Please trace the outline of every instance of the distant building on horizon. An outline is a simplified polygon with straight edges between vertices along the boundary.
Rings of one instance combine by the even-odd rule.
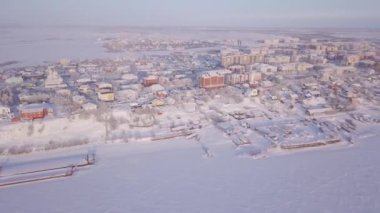
[[[266,53],[265,49],[260,49],[256,50],[251,50],[250,53],[246,53],[238,51],[222,52],[221,61],[222,67],[227,68],[233,65],[247,65],[255,63],[259,63],[263,61],[264,55]]]

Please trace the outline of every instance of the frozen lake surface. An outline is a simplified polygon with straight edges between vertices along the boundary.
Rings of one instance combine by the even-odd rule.
[[[101,38],[120,37],[134,39],[141,39],[145,38],[158,39],[212,39],[216,40],[231,39],[241,39],[249,43],[251,43],[259,39],[269,38],[273,36],[248,31],[228,30],[189,29],[156,29],[134,28],[103,28],[77,27],[55,28],[51,27],[25,28],[0,28],[0,63],[15,61],[20,62],[15,66],[30,65],[38,65],[47,62],[57,62],[60,58],[65,58],[77,60],[104,58],[116,58],[121,57],[134,58],[144,54],[157,54],[157,52],[142,52],[138,53],[134,52],[112,53],[108,53],[102,46]]]
[[[120,56],[133,56],[133,54],[124,53],[123,55],[118,55],[105,52],[99,39],[107,34],[102,33],[95,29],[89,28],[7,28],[3,28],[0,32],[0,64],[9,61],[18,61],[18,66],[27,65],[25,66],[42,64],[45,62],[57,62],[59,59],[64,58],[79,60],[102,58],[112,58]]]

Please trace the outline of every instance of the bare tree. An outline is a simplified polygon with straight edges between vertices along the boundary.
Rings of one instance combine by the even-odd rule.
[[[34,131],[34,125],[32,121],[28,126],[27,136],[29,136],[33,135]]]

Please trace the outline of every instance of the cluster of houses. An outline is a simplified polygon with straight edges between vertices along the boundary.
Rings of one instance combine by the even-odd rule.
[[[221,63],[224,69],[203,72],[198,79],[198,86],[205,89],[233,86],[241,88],[242,93],[252,96],[260,96],[263,101],[287,103],[292,107],[298,103],[304,108],[306,114],[311,116],[332,113],[337,111],[351,109],[360,104],[360,100],[367,99],[378,103],[379,97],[375,89],[368,87],[370,85],[374,86],[379,83],[379,70],[375,71],[375,66],[380,60],[377,47],[368,43],[321,41],[316,40],[308,41],[302,41],[298,39],[275,39],[261,41],[263,45],[252,49],[226,49],[221,51]]]
[[[218,51],[191,53],[184,51],[176,51],[169,54],[145,56],[135,60],[125,59],[115,59],[73,61],[64,59],[57,63],[46,66],[15,68],[0,71],[0,118],[16,120],[34,120],[66,113],[77,113],[83,111],[95,111],[102,105],[110,107],[124,104],[127,109],[146,106],[157,107],[173,104],[178,94],[204,94],[213,89],[233,87],[248,97],[256,97],[266,104],[278,102],[291,108],[300,103],[306,115],[314,115],[330,113],[355,107],[364,100],[380,103],[380,76],[378,66],[380,59],[377,47],[369,43],[342,42],[338,41],[301,40],[296,38],[261,40],[261,46],[250,49],[242,47],[231,49],[231,47]]]
[[[155,51],[174,50],[178,50],[200,48],[214,47],[220,44],[216,41],[210,40],[173,40],[151,39],[141,39],[119,38],[114,38],[112,39],[108,39],[104,41],[103,47],[105,48],[110,52],[134,51]]]

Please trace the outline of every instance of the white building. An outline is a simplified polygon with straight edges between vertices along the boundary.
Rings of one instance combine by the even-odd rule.
[[[18,85],[23,83],[23,79],[20,75],[20,77],[11,77],[5,80],[5,83],[11,85]]]
[[[96,104],[92,103],[87,103],[82,105],[82,109],[86,111],[93,111],[97,109],[98,108]]]
[[[116,96],[118,100],[135,101],[138,97],[138,92],[132,89],[126,89],[118,91],[117,90]]]
[[[277,55],[273,56],[269,56],[264,59],[264,62],[268,64],[276,64],[289,63],[290,61],[290,56],[284,55]]]
[[[78,95],[74,95],[72,98],[73,102],[79,104],[84,104],[86,102],[86,98],[84,96]]]
[[[258,63],[254,63],[256,64],[249,65],[247,66],[247,70],[251,71],[255,70],[260,72],[263,73],[273,73],[277,72],[278,68],[275,66],[273,66],[268,64]]]
[[[151,86],[150,85],[149,89],[152,93],[156,93],[160,91],[165,91],[165,89],[162,85],[158,84],[155,84]]]
[[[11,112],[10,107],[0,105],[0,117],[6,117],[10,116]]]
[[[67,86],[64,82],[62,78],[56,71],[51,68],[48,68],[47,73],[48,71],[47,77],[45,81],[45,88],[66,88]]]
[[[258,96],[259,92],[257,89],[247,89],[244,94],[249,97],[254,97]]]
[[[322,115],[328,113],[330,113],[334,111],[331,107],[317,107],[315,108],[311,108],[306,111],[307,114],[311,116]]]
[[[122,73],[126,73],[130,71],[131,69],[129,65],[124,65],[126,66],[119,66],[116,68],[116,72]]]
[[[137,75],[128,73],[129,74],[123,74],[121,78],[124,80],[131,82],[134,82],[138,80],[138,79]]]
[[[81,84],[87,84],[92,83],[95,81],[90,78],[79,78],[81,79],[77,79],[76,82],[76,83]]]
[[[262,81],[261,84],[262,87],[271,87],[275,85],[270,81],[265,80],[267,81]]]
[[[50,98],[50,95],[45,93],[22,93],[18,95],[18,97],[21,103],[33,103],[48,102]]]

